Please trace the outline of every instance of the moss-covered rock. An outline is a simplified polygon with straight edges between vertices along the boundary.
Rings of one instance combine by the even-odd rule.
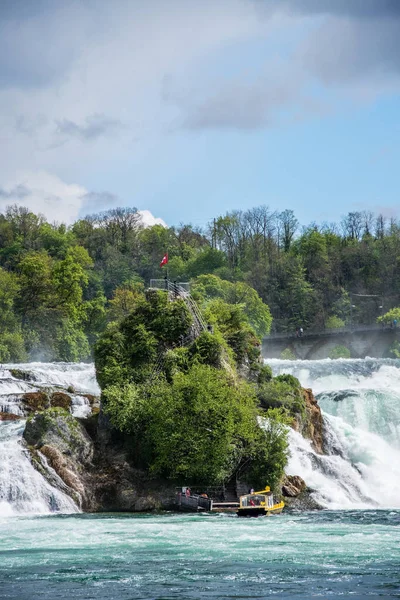
[[[90,510],[96,507],[87,483],[92,463],[94,449],[92,441],[83,425],[66,410],[59,407],[52,407],[44,411],[35,413],[28,418],[23,436],[31,452],[34,465],[40,468],[42,473],[50,481],[53,477],[52,472],[46,472],[39,458],[44,456],[48,463],[56,473],[62,482],[63,488],[82,508]]]
[[[92,406],[99,403],[99,398],[96,396],[92,394],[88,394],[82,394],[82,396],[88,400],[90,405],[91,406]]]
[[[12,413],[0,412],[0,421],[14,421],[19,420],[24,417],[19,416],[21,415],[16,415]]]
[[[71,397],[67,394],[63,392],[54,392],[51,396],[50,401],[51,407],[58,407],[62,408],[66,410],[70,409],[72,402]]]
[[[49,407],[50,403],[48,395],[45,392],[42,391],[38,392],[30,392],[23,394],[22,398],[21,400],[24,406],[25,410],[29,413],[31,412],[42,411]]]
[[[56,446],[64,454],[75,457],[79,462],[84,463],[90,460],[93,452],[92,443],[85,429],[69,412],[62,408],[57,407],[53,407],[41,412],[39,412],[29,418],[26,425],[24,433],[24,438],[28,444],[39,449],[45,445]]]
[[[302,393],[305,401],[305,413],[297,414],[293,422],[293,428],[301,433],[305,437],[311,440],[313,447],[318,453],[323,454],[324,452],[324,427],[322,413],[317,401],[311,389],[302,389]]]
[[[25,381],[36,381],[36,378],[34,374],[28,371],[25,371],[21,369],[13,368],[9,370],[11,374],[15,379],[19,379]]]

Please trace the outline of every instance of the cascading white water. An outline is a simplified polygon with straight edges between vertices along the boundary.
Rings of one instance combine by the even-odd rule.
[[[52,487],[32,465],[21,443],[21,439],[24,426],[24,421],[0,423],[0,516],[7,516],[17,514],[45,514],[53,512],[71,513],[79,511],[77,506],[67,495]]]
[[[66,513],[77,512],[78,508],[69,496],[51,485],[46,480],[32,465],[28,453],[23,444],[22,436],[25,423],[23,419],[16,421],[0,421],[0,516],[19,514],[44,514],[57,512]],[[0,412],[21,416],[24,414],[22,401],[23,393],[40,391],[44,389],[48,391],[70,390],[72,404],[71,409],[74,416],[85,417],[90,413],[90,404],[83,394],[99,395],[99,390],[95,377],[94,367],[90,364],[77,364],[59,363],[55,364],[35,363],[13,365],[3,365],[0,370]],[[12,369],[22,371],[28,380],[24,381],[13,376]],[[52,471],[53,480],[58,476]]]
[[[310,442],[294,431],[290,431],[290,448],[291,454],[286,473],[300,475],[314,491],[314,498],[327,508],[364,508],[369,507],[400,508],[400,392],[400,361],[383,359],[347,360],[326,360],[318,361],[291,361],[267,360],[275,375],[288,372],[299,378],[303,386],[312,388],[322,409],[325,427],[326,455],[318,455],[312,448]]]

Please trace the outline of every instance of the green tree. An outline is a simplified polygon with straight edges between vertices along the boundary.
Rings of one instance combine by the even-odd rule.
[[[52,285],[56,298],[56,306],[61,309],[64,315],[71,318],[77,323],[84,317],[83,296],[83,289],[88,283],[88,276],[87,269],[92,267],[92,262],[86,249],[80,246],[76,246],[68,249],[65,259],[56,263],[53,270],[52,277]]]
[[[227,303],[241,306],[250,324],[254,329],[258,336],[262,336],[268,334],[271,328],[272,318],[269,308],[261,299],[255,290],[245,283],[241,282],[232,283],[222,279],[215,275],[202,275],[196,279],[192,287],[193,295],[205,303],[215,298],[220,298]]]
[[[396,321],[400,326],[400,307],[394,307],[383,315],[377,318],[377,323],[382,323],[387,325],[391,325]]]
[[[287,430],[282,426],[283,416],[275,412],[268,413],[268,424],[261,430],[257,421],[257,413],[253,388],[244,382],[233,384],[231,378],[225,371],[199,364],[194,366],[186,373],[176,373],[171,384],[159,380],[144,396],[141,389],[131,384],[107,387],[103,393],[106,410],[114,426],[132,435],[132,446],[138,464],[145,457],[150,472],[184,483],[208,485],[226,482],[237,471],[243,474],[248,464],[255,484],[264,485],[268,482],[274,486],[281,476],[287,455]]]

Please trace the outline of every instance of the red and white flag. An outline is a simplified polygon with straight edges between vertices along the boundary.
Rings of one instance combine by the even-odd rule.
[[[168,253],[166,253],[162,259],[161,264],[160,262],[160,267],[164,266],[164,265],[168,264]]]

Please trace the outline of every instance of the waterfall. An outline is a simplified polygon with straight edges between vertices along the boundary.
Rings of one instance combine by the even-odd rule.
[[[7,516],[15,514],[46,514],[52,512],[72,513],[78,511],[76,505],[67,495],[52,487],[32,465],[27,454],[21,443],[21,439],[24,426],[23,420],[15,422],[0,422],[0,516]]]
[[[294,431],[290,431],[290,456],[286,473],[300,475],[314,491],[313,495],[318,502],[328,508],[400,508],[400,390],[400,361],[388,359],[351,359],[331,360],[327,359],[318,361],[291,361],[267,360],[275,374],[288,373],[297,376],[304,387],[311,387],[316,395],[324,416],[326,455],[318,455],[311,446],[310,442]]]
[[[28,452],[24,445],[22,438],[25,422],[23,418],[15,421],[0,421],[0,516],[27,514],[47,514],[56,512],[65,513],[79,512],[77,506],[69,496],[56,487],[52,487],[42,475],[33,466]],[[99,390],[95,377],[94,367],[90,364],[79,364],[59,363],[53,364],[37,363],[3,365],[0,369],[0,412],[24,417],[23,394],[41,391],[49,393],[60,391],[68,393],[71,399],[71,411],[74,416],[85,417],[91,412],[90,404],[85,394],[99,395]],[[43,456],[46,468],[51,471],[52,479],[57,482],[58,475],[47,465]],[[63,485],[60,479],[60,489]],[[24,376],[23,380],[18,377]]]

